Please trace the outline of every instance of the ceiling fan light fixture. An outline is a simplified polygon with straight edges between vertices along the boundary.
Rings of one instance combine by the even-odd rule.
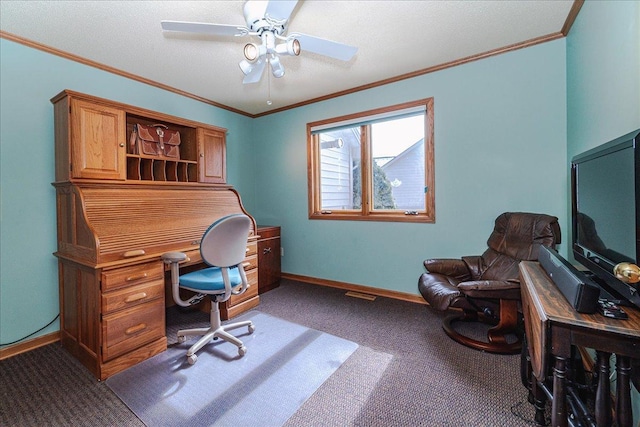
[[[288,46],[290,43],[291,47],[291,52],[292,52],[294,56],[298,56],[301,52],[301,46],[299,40],[294,38],[295,39],[291,39],[287,42]]]
[[[248,61],[246,59],[239,62],[240,69],[241,69],[245,76],[249,74],[253,69],[253,65]]]
[[[249,43],[245,45],[243,52],[245,57],[247,61],[252,62],[254,62],[260,55],[260,50],[258,46],[253,43]]]
[[[286,42],[276,46],[276,52],[280,54],[286,54],[292,56],[296,56],[300,55],[301,51],[301,46],[299,40],[295,38],[291,38],[286,40]]]
[[[277,78],[280,78],[284,76],[285,72],[284,68],[279,59],[276,55],[272,55],[269,59],[269,61],[272,71],[273,76]]]

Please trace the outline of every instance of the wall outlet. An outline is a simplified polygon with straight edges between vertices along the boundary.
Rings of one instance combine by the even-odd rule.
[[[282,246],[280,249],[281,255],[281,257],[284,257],[284,249]]]

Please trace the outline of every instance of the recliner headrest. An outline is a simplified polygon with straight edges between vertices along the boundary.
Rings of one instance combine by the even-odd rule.
[[[537,260],[540,246],[547,246],[553,248],[561,242],[561,234],[557,217],[544,214],[513,212],[505,212],[496,219],[494,229],[487,242],[488,246],[495,251],[519,260]]]

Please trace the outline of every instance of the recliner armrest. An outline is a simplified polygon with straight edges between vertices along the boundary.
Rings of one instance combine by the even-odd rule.
[[[478,281],[468,281],[459,283],[458,288],[462,293],[471,298],[500,299],[520,299],[520,284],[518,281],[506,280],[480,280]]]
[[[471,276],[466,264],[461,259],[426,259],[423,263],[428,273],[436,273],[456,278],[456,279],[461,281],[470,279]]]

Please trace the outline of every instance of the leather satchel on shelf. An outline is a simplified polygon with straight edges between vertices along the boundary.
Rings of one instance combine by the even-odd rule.
[[[130,150],[132,154],[140,154],[159,157],[164,157],[172,159],[180,159],[180,153],[179,148],[180,142],[180,135],[179,131],[171,130],[166,126],[161,124],[156,124],[149,126],[141,124],[134,124],[130,139]]]

